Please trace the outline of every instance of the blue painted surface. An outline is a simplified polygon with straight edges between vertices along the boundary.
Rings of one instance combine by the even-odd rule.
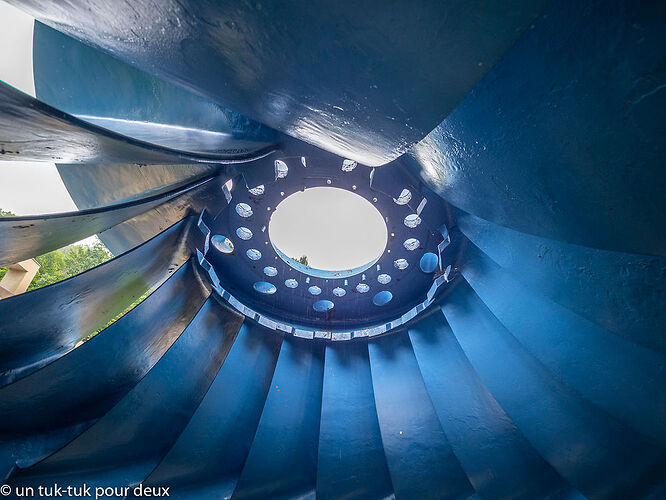
[[[441,426],[426,390],[407,332],[403,331],[369,343],[368,347],[376,407],[386,458],[396,497],[400,499],[454,499],[471,497],[474,491],[457,458],[454,454]]]
[[[39,486],[45,474],[55,481],[67,481],[69,485],[78,487],[84,484],[94,488],[119,487],[140,483],[166,453],[185,426],[204,395],[232,345],[243,318],[209,297],[183,332],[157,363],[122,400],[87,430],[51,456],[29,468],[16,471],[11,478],[11,484]],[[71,477],[76,476],[76,483]]]
[[[282,342],[282,336],[275,334],[268,336],[263,328],[246,322],[239,331],[238,337],[200,405],[185,429],[164,459],[145,481],[146,485],[170,485],[172,495],[178,498],[205,499],[228,498],[233,491],[248,454],[265,402]]]
[[[324,344],[286,337],[283,341],[275,371],[255,436],[242,472],[232,496],[233,500],[255,498],[306,498],[313,494],[316,486],[317,457],[324,363]]]
[[[474,488],[482,498],[503,498],[528,499],[557,497],[571,488],[534,449],[502,409],[474,370],[439,310],[416,322],[409,330],[409,336],[426,388],[447,438]]]
[[[317,498],[324,500],[339,499],[388,498],[394,493],[384,453],[374,398],[367,343],[360,342],[348,344],[328,344],[326,348],[317,468]]]
[[[49,482],[33,464],[46,456],[65,457],[81,442],[89,443],[76,461],[80,474],[65,472],[60,479],[76,484],[94,462],[106,466],[110,483],[119,484],[145,476],[161,458],[147,482],[172,486],[175,498],[387,498],[591,498],[663,498],[666,490],[664,364],[664,170],[665,6],[648,1],[564,2],[535,4],[470,2],[235,4],[196,1],[135,2],[127,10],[107,1],[12,0],[79,41],[40,25],[36,29],[37,92],[52,108],[2,87],[0,139],[7,160],[17,139],[28,158],[96,162],[58,167],[77,205],[122,219],[130,213],[109,205],[160,196],[215,174],[211,187],[172,198],[101,233],[118,254],[141,244],[183,219],[183,238],[166,245],[150,264],[151,276],[176,270],[168,255],[207,254],[185,265],[141,305],[85,345],[67,353],[74,330],[90,328],[100,312],[82,310],[87,298],[125,293],[113,279],[99,292],[86,278],[127,260],[130,255],[61,284],[6,301],[36,310],[26,331],[13,312],[1,309],[0,326],[32,337],[28,345],[8,343],[5,357],[9,367],[38,361],[39,369],[0,388],[0,467],[7,472],[16,462],[35,473],[31,480]],[[275,254],[262,228],[284,193],[322,184],[354,190],[381,206],[389,231],[388,254],[355,277],[307,276]],[[211,349],[199,360],[172,364],[178,337],[208,296],[208,278],[244,301],[245,324],[216,376],[210,362]],[[275,153],[244,165],[189,164],[204,159],[212,140],[231,131],[230,141],[263,142],[262,130],[279,143]],[[234,254],[217,254],[196,220],[233,241]],[[53,240],[84,231],[80,216],[45,217],[71,221],[72,231],[54,230]],[[267,318],[269,314],[283,325],[309,323],[311,330],[280,332]],[[14,229],[36,245],[47,226]],[[222,342],[226,313],[206,325]],[[273,282],[276,294],[260,295],[251,288],[256,281]],[[239,201],[253,208],[253,217],[240,221],[234,208]],[[317,313],[311,305],[325,299],[336,303],[332,310]],[[386,291],[394,300],[379,308],[371,300]],[[21,250],[15,237],[0,241],[9,252]],[[68,304],[65,334],[56,309]],[[130,393],[158,405],[132,406]],[[249,241],[236,237],[240,225],[253,231]],[[410,253],[402,243],[417,238],[421,248]],[[175,404],[162,415],[152,412],[171,399]],[[262,252],[258,262],[245,257],[251,247]],[[334,327],[354,329],[354,336],[329,332]],[[112,127],[132,140],[98,128],[94,124]],[[235,181],[231,193],[220,188],[229,177]],[[396,258],[409,261],[404,271],[393,266]],[[137,437],[120,445],[129,428]],[[197,381],[214,379],[207,392]],[[264,195],[247,190],[264,183]],[[385,330],[365,329],[380,320]]]

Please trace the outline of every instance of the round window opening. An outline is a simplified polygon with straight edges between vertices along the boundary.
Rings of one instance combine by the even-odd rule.
[[[328,187],[315,187],[290,195],[277,206],[270,219],[268,230],[271,243],[280,257],[292,268],[312,276],[327,278],[339,278],[355,275],[368,269],[381,257],[387,245],[388,233],[386,225],[381,214],[372,203],[361,196],[343,189]]]

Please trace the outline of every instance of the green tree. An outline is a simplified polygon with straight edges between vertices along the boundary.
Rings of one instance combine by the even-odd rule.
[[[306,266],[308,266],[309,265],[307,256],[305,255],[303,255],[299,258],[294,260]]]
[[[10,211],[6,211],[1,208],[0,209],[0,217],[8,217],[15,216],[15,214]],[[3,278],[7,270],[7,267],[0,267],[0,280]]]

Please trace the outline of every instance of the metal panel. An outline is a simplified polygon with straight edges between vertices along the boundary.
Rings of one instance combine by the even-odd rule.
[[[102,332],[68,354],[30,375],[0,389],[0,443],[0,466],[5,470],[14,462],[27,466],[58,449],[114,406],[156,363],[179,336],[201,306],[210,292],[195,273],[192,261],[188,261],[159,288],[144,301]]]
[[[405,331],[371,341],[368,346],[375,400],[383,444],[396,498],[421,500],[432,499],[454,499],[472,496],[474,491],[451,448],[446,438],[425,388],[407,332]]]
[[[442,309],[458,341],[471,363],[502,408],[539,453],[571,484],[588,498],[636,498],[663,479],[663,453],[639,435],[590,403],[562,382],[525,350],[520,344],[492,314],[466,282],[461,280],[456,288],[456,293],[449,295]]]
[[[409,336],[429,395],[447,438],[473,486],[482,498],[502,498],[521,499],[552,498],[572,489],[532,447],[500,407],[473,369],[453,335],[441,311],[437,310],[412,325],[409,330]]]
[[[63,163],[143,163],[172,164],[192,162],[234,163],[250,161],[270,153],[274,148],[270,146],[259,151],[246,154],[191,153],[180,151],[129,137],[63,112],[25,94],[0,81],[0,156],[0,160],[17,161],[37,161]]]
[[[483,0],[438,2],[354,2],[349,0],[323,4],[309,2],[244,4],[180,0],[136,2],[126,11],[103,0],[80,0],[67,2],[36,0],[12,0],[12,4],[23,8],[45,23],[136,66],[178,84],[295,137],[369,165],[379,165],[394,159],[423,137],[453,109],[517,39],[548,2],[516,0],[500,4]]]
[[[190,257],[181,242],[187,227],[187,221],[182,221],[141,246],[125,254],[74,277],[37,290],[0,301],[0,316],[3,320],[0,324],[0,387],[28,374],[64,355],[82,338],[105,325],[146,291],[166,279]]]
[[[209,178],[185,187],[162,194],[101,208],[34,217],[30,216],[0,218],[0,265],[8,265],[58,249],[96,233],[102,232],[125,221],[136,217],[167,202],[188,193],[188,201],[194,196],[200,195],[216,181]]]
[[[317,460],[324,360],[324,344],[285,336],[266,402],[252,446],[232,497],[234,500],[291,497],[304,497],[313,495],[316,485]]]
[[[367,343],[362,341],[350,343],[333,343],[326,346],[317,471],[317,500],[340,499],[388,498],[394,493],[384,453],[373,393]]]
[[[666,338],[662,332],[666,319],[666,310],[663,306],[666,302],[666,258],[606,251],[568,244],[522,233],[496,225],[465,213],[458,213],[457,221],[461,231],[478,247],[517,280],[529,287],[550,297],[553,301],[598,324],[609,331],[662,353],[666,355]],[[632,237],[628,234],[618,234],[619,238]]]
[[[119,487],[137,484],[143,480],[171,446],[186,424],[203,397],[224,360],[235,338],[243,317],[210,297],[184,331],[159,361],[125,397],[91,427],[53,455],[27,469],[15,471],[9,482],[14,485],[30,485],[35,487],[48,481],[62,482],[75,487],[86,485],[94,489],[98,487]]]
[[[552,302],[538,293],[534,293],[516,282],[510,272],[506,272],[471,244],[466,249],[467,259],[461,269],[461,273],[487,307],[518,341],[558,377],[592,402],[633,428],[649,437],[666,452],[666,357],[619,337],[580,317],[567,309]]]
[[[231,496],[251,446],[265,402],[280,350],[282,335],[267,331],[254,323],[245,321],[229,353],[205,397],[178,439],[164,459],[142,484],[149,486],[169,486],[171,496],[181,499],[201,500],[205,499],[214,500]]]
[[[624,0],[580,2],[576,0],[555,1],[461,104],[434,131],[411,150],[409,164],[433,189],[458,208],[502,226],[556,240],[602,249],[665,256],[666,252],[666,231],[660,230],[666,210],[666,169],[662,168],[666,151],[664,110],[666,106],[666,72],[662,71],[666,48],[666,3]]]

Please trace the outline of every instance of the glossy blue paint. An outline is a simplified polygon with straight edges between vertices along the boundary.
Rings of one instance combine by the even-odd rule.
[[[231,347],[242,321],[242,317],[210,297],[196,314],[188,326],[158,362],[125,397],[93,425],[57,452],[29,468],[14,471],[9,482],[16,487],[21,485],[37,487],[45,474],[57,481],[66,481],[70,486],[80,487],[84,484],[92,488],[120,487],[141,482],[168,451],[196,409]]]
[[[570,487],[534,449],[502,409],[472,367],[446,322],[441,311],[437,310],[431,314],[419,320],[409,328],[409,336],[426,387],[445,434],[471,483],[482,498],[503,498],[528,499],[556,497],[568,491]]]
[[[384,454],[374,398],[367,342],[330,344],[326,346],[317,469],[317,498],[324,500],[339,499],[388,498],[394,493]]]
[[[38,0],[12,0],[41,21],[111,55],[302,140],[369,165],[381,165],[396,158],[424,136],[452,110],[516,40],[548,2],[516,0],[501,5],[483,0],[442,2],[421,1],[389,4],[379,1],[359,3],[347,0],[327,5],[302,1],[291,4],[276,3],[236,5],[188,0],[161,2],[140,2],[125,12],[102,0],[62,2]]]
[[[467,283],[461,280],[456,287],[456,293],[449,295],[442,309],[455,336],[472,365],[498,402],[532,445],[555,470],[586,497],[639,496],[662,481],[663,452],[591,403],[558,379],[523,347],[497,319]]]
[[[231,498],[235,500],[254,498],[306,497],[314,492],[316,485],[317,457],[324,363],[324,345],[290,337],[284,338],[264,408],[248,455],[238,482]]]
[[[396,497],[408,499],[449,499],[470,497],[474,491],[454,454],[441,426],[426,390],[407,332],[403,331],[371,342],[368,347],[376,407],[384,450]]]
[[[260,326],[246,322],[241,328],[231,349],[199,407],[167,455],[145,481],[145,485],[169,485],[172,493],[176,498],[209,499],[230,498],[246,459],[259,421],[277,361],[282,339],[281,335],[268,333]]]
[[[151,240],[129,252],[77,276],[34,291],[0,301],[0,317],[4,318],[0,325],[0,387],[29,374],[71,351],[79,340],[105,325],[147,291],[167,279],[172,272],[187,261],[189,254],[181,245],[184,237],[185,221],[173,226]]]

